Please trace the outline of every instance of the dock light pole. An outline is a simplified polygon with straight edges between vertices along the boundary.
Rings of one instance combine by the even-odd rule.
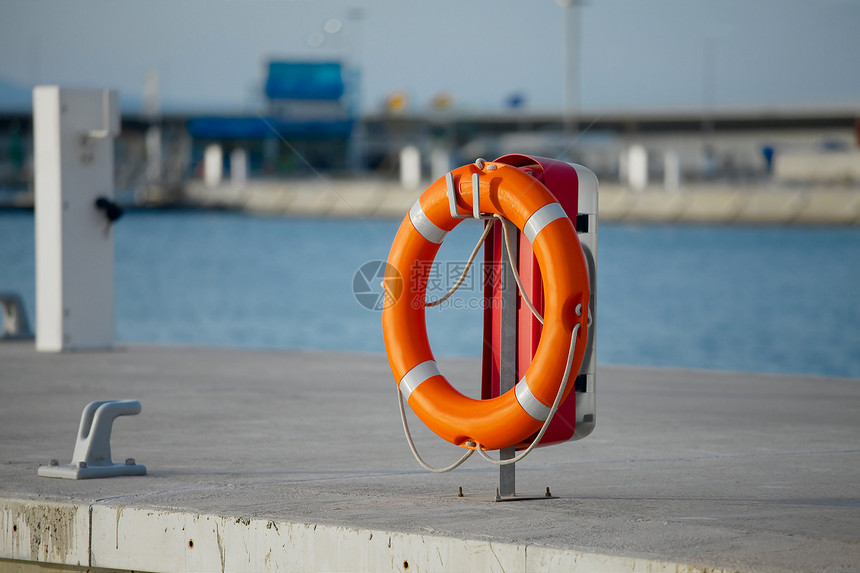
[[[563,9],[563,22],[562,63],[564,83],[563,96],[563,126],[565,135],[574,135],[577,129],[577,119],[579,108],[580,53],[581,19],[580,9],[583,4],[582,0],[556,0],[556,3]]]

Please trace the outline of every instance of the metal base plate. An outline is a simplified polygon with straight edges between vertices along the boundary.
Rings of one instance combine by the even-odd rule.
[[[110,465],[97,466],[91,465],[82,468],[72,464],[41,466],[38,468],[37,475],[43,477],[67,479],[83,479],[146,475],[146,467],[138,464],[125,464],[115,463]]]
[[[457,496],[457,499],[480,502],[497,502],[520,501],[528,501],[545,500],[558,499],[559,496],[542,494],[527,494],[499,495],[495,494],[491,495],[479,495],[469,495]]]

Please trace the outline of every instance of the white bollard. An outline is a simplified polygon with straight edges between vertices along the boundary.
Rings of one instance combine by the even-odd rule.
[[[223,178],[223,150],[220,144],[209,144],[204,151],[204,184],[208,187],[212,188],[220,185]]]
[[[241,187],[245,185],[247,181],[248,167],[248,156],[247,151],[243,148],[234,148],[230,154],[230,176],[231,184],[236,187]]]
[[[664,157],[664,188],[669,191],[676,191],[680,189],[681,173],[681,168],[680,157],[677,151],[673,150],[666,150]]]
[[[36,321],[36,349],[43,352],[59,352],[65,350],[111,348],[114,337],[114,248],[112,228],[104,212],[95,206],[100,197],[112,201],[114,194],[114,138],[121,131],[116,91],[68,89],[53,86],[38,86],[33,91],[33,109],[35,165]]]
[[[644,190],[648,183],[648,160],[646,148],[639,144],[635,144],[628,149],[627,169],[629,186],[636,191]]]
[[[448,172],[451,171],[451,155],[449,150],[444,148],[435,148],[431,153],[431,180],[435,180],[443,176]]]
[[[402,149],[400,153],[400,177],[401,185],[407,189],[413,190],[419,188],[421,175],[420,152],[416,147],[411,145]]]

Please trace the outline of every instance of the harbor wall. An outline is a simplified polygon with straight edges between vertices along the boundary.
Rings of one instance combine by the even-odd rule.
[[[811,185],[798,186],[786,185],[700,184],[671,191],[656,185],[637,191],[616,183],[600,183],[599,218],[601,222],[723,224],[819,225],[860,226],[860,186]],[[405,189],[398,182],[382,180],[251,180],[240,186],[227,183],[211,188],[200,181],[187,182],[179,194],[155,188],[129,196],[118,193],[118,201],[128,208],[181,208],[222,209],[277,216],[330,217],[401,218],[430,182],[426,182],[417,189]],[[34,206],[32,191],[0,196],[0,208],[30,209]]]
[[[667,191],[660,187],[649,187],[639,192],[617,184],[601,184],[599,199],[599,218],[603,222],[772,224],[841,225],[860,225],[860,188],[823,186],[807,187],[720,185],[701,185],[677,191]],[[254,213],[291,216],[400,218],[406,213],[425,187],[410,191],[395,183],[375,181],[336,181],[314,180],[302,182],[259,181],[238,187],[227,185],[211,188],[197,182],[186,184],[182,204],[195,207],[230,209]]]

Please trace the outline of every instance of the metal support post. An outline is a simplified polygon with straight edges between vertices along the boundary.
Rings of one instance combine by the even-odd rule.
[[[518,291],[511,264],[507,257],[503,255],[502,290],[501,311],[500,364],[500,395],[513,388],[517,382],[517,307]],[[499,496],[515,496],[515,464],[499,466]],[[500,459],[505,460],[515,458],[516,450],[514,445],[500,450]],[[518,257],[519,247],[519,233],[510,233],[510,242],[514,257]]]

